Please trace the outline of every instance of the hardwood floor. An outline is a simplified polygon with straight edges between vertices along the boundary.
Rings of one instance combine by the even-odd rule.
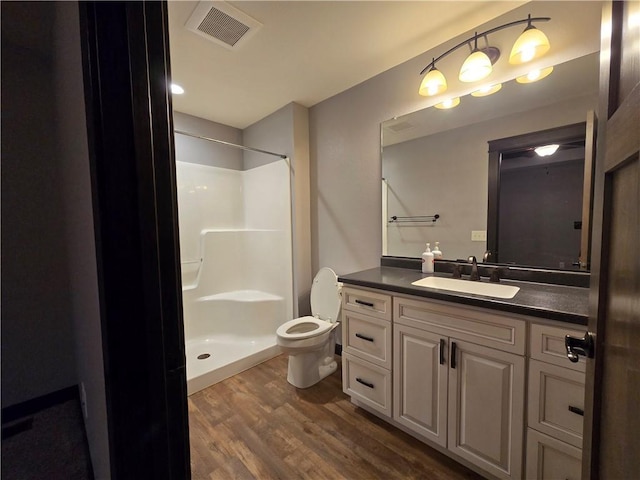
[[[482,477],[453,461],[410,436],[350,403],[349,397],[342,392],[340,370],[313,387],[303,390],[296,389],[286,381],[287,357],[282,355],[188,397],[192,475],[193,479],[383,479],[478,479]]]

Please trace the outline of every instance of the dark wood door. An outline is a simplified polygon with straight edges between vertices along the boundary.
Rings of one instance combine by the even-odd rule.
[[[640,393],[640,158],[640,1],[617,2],[606,4],[603,10],[598,146],[595,186],[592,270],[589,329],[595,340],[595,357],[587,360],[587,376],[585,410],[585,433],[583,447],[583,479],[631,479],[640,477],[640,414],[637,409]]]
[[[186,379],[181,294],[172,109],[168,87],[170,80],[167,3],[150,2],[80,2],[83,59],[100,299],[111,479],[189,479],[190,473]]]

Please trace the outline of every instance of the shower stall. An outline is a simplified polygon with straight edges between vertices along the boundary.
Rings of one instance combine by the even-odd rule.
[[[190,150],[179,143],[176,135],[176,163],[187,373],[187,386],[189,395],[279,354],[279,348],[276,344],[276,331],[279,325],[293,318],[293,282],[291,204],[291,172],[289,158],[251,149],[232,153],[238,161],[234,162],[207,159],[207,165],[192,163],[194,149]],[[194,135],[188,142],[216,141]],[[226,144],[215,151],[221,152],[234,146]],[[182,137],[189,134],[177,131]]]

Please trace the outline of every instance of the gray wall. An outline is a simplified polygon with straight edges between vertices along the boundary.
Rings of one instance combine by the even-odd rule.
[[[237,170],[243,170],[243,151],[238,149],[175,133],[175,142],[176,160],[186,162]],[[242,145],[242,131],[236,128],[202,119],[194,116],[174,111],[173,115],[174,123],[174,129],[239,145]]]
[[[52,57],[52,32],[55,4],[2,2],[2,220],[2,407],[9,406],[77,384],[74,351],[74,330],[71,310],[69,263],[63,219],[65,212],[64,196],[61,188],[63,164],[56,152],[54,67]],[[33,39],[30,27],[37,27],[42,37]],[[24,35],[8,24],[19,25],[25,31]]]
[[[96,479],[110,479],[106,406],[90,177],[83,89],[77,2],[2,2],[2,274],[2,406],[6,407],[81,383],[85,387],[88,413],[85,424]]]
[[[70,299],[70,317],[73,321],[76,347],[77,382],[82,384],[86,393],[87,416],[84,421],[94,472],[96,479],[109,479],[110,473],[105,386],[95,242],[93,222],[92,198],[84,97],[80,93],[84,89],[81,58],[78,10],[77,2],[57,2],[54,43],[55,49],[54,78],[56,106],[55,124],[58,141],[58,154],[62,167],[61,184],[64,200],[65,241]]]
[[[294,306],[294,315],[310,315],[309,294],[313,275],[311,265],[311,233],[310,220],[309,139],[309,116],[308,109],[296,103],[290,103],[267,117],[246,128],[243,132],[244,145],[287,155],[290,157],[292,172],[292,195],[294,207],[292,217],[294,236],[293,248],[294,264],[294,296],[297,300],[297,311]],[[254,168],[278,158],[249,152],[245,152],[245,169]]]

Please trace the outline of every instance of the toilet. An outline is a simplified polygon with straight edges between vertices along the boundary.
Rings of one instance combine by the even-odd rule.
[[[337,363],[334,358],[335,344],[335,329],[339,324],[339,317],[341,306],[341,286],[334,271],[326,267],[319,270],[312,283],[310,299],[312,316],[300,317],[286,322],[277,329],[277,343],[283,352],[289,354],[287,381],[298,388],[308,388],[337,370]]]

